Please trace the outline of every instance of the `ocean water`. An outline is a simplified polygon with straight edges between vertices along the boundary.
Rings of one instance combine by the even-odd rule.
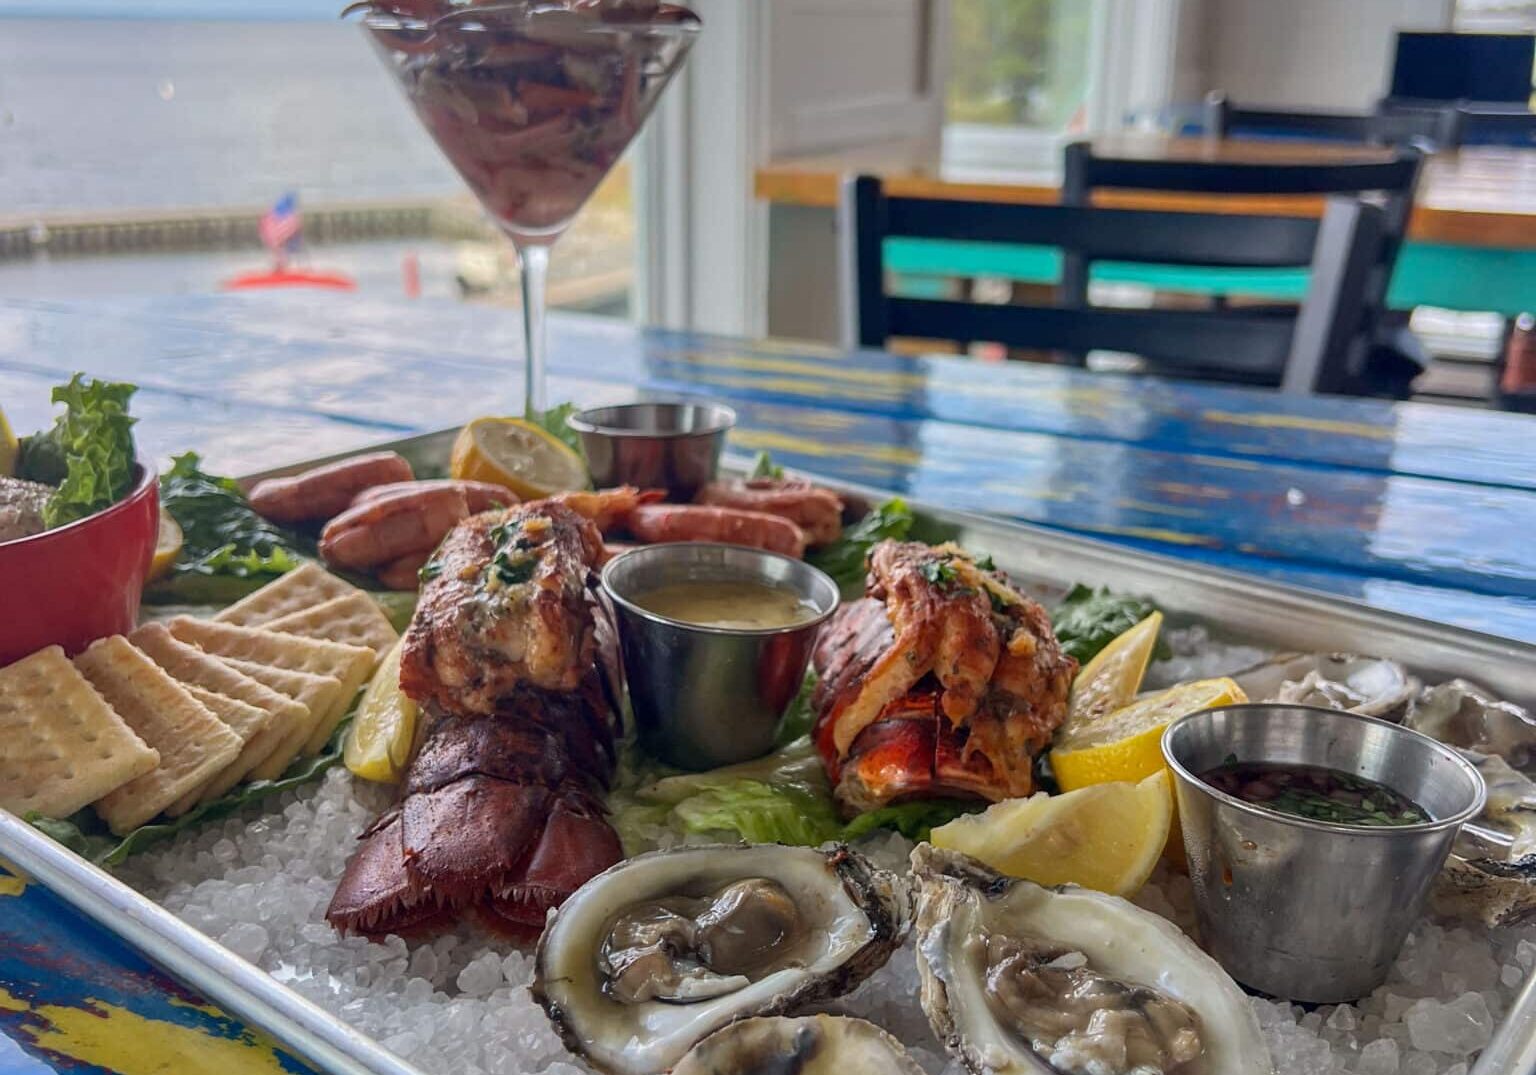
[[[356,25],[334,21],[197,21],[166,19],[70,19],[5,17],[0,6],[0,217],[57,211],[265,204],[290,188],[310,203],[460,193],[465,188],[422,129]],[[226,16],[234,5],[212,6]]]

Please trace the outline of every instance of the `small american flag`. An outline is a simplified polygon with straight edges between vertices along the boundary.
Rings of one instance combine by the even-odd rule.
[[[263,242],[274,254],[281,255],[293,252],[299,244],[302,230],[302,219],[298,207],[297,194],[290,192],[285,194],[260,218],[259,233]]]

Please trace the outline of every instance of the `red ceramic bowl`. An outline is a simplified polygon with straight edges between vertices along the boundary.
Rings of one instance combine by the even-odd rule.
[[[159,512],[157,475],[151,467],[137,465],[135,485],[124,499],[93,516],[29,537],[0,543],[0,667],[56,643],[73,655],[100,637],[129,632],[136,624],[141,595],[157,541]]]

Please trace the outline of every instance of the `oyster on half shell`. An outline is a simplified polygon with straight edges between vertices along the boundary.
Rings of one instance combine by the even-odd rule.
[[[637,856],[589,880],[549,918],[538,947],[532,992],[571,1051],[610,1075],[648,1075],[669,1070],[704,1037],[740,1019],[791,1012],[806,1004],[849,991],[878,969],[904,940],[911,920],[907,885],[845,847],[810,848],[736,845],[680,848]]]
[[[857,1018],[820,1014],[800,1018],[758,1017],[734,1023],[703,1039],[673,1070],[672,1075],[924,1075],[923,1070],[894,1037],[872,1023]]]
[[[922,982],[921,1003],[937,1036],[976,1075],[1274,1075],[1257,1019],[1245,995],[1220,966],[1167,921],[1124,900],[1074,886],[1051,889],[999,875],[972,859],[923,844],[912,853],[912,866],[917,888],[917,953]]]
[[[1349,711],[1394,721],[1400,720],[1422,685],[1398,662],[1382,658],[1343,653],[1321,654],[1285,653],[1232,675],[1233,679],[1242,687],[1249,700],[1304,704]]]

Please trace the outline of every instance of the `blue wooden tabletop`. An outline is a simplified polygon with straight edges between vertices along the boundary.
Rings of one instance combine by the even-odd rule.
[[[553,323],[551,397],[591,404],[632,398],[636,392],[700,394],[727,400],[740,412],[735,447],[770,450],[786,464],[960,508],[996,512],[1200,562],[1241,570],[1527,641],[1536,641],[1536,562],[1524,545],[1536,528],[1535,418],[1434,406],[1341,399],[1290,399],[1262,391],[1100,375],[1062,368],[838,352],[803,344],[743,341],[643,330],[609,321],[558,316]],[[518,410],[520,321],[516,311],[298,294],[125,300],[85,304],[0,300],[0,403],[20,433],[50,422],[49,389],[77,370],[141,384],[133,405],[141,451],[154,460],[195,448],[221,472],[245,472],[458,424],[480,413]],[[175,986],[108,935],[76,918],[50,894],[0,874],[0,1072],[201,1070],[305,1072],[303,1063]]]

